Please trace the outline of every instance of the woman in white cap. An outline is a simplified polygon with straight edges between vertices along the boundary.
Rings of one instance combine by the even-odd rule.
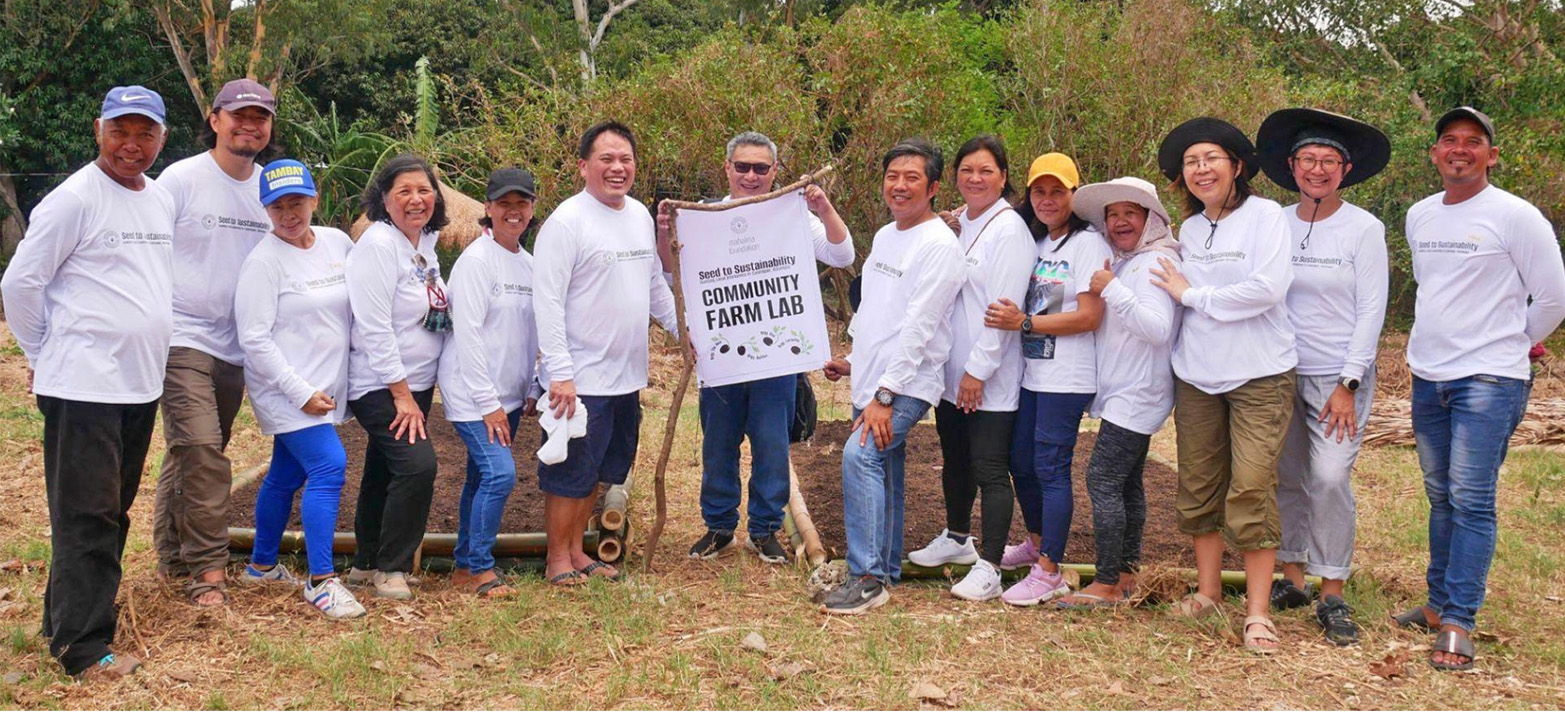
[[[1126,177],[1079,188],[1072,205],[1075,214],[1093,223],[1113,251],[1113,257],[1091,276],[1090,292],[1103,298],[1107,312],[1096,335],[1097,387],[1091,415],[1102,419],[1086,475],[1093,516],[1097,568],[1093,582],[1060,602],[1062,609],[1122,605],[1135,588],[1146,510],[1142,476],[1152,435],[1162,427],[1174,405],[1174,379],[1170,355],[1179,323],[1178,308],[1167,293],[1155,284],[1152,272],[1163,258],[1179,264],[1179,246],[1172,233],[1170,219],[1152,184],[1138,178]]]
[[[1221,595],[1221,566],[1225,543],[1242,552],[1247,579],[1247,611],[1242,636],[1247,651],[1273,653],[1280,643],[1269,615],[1268,597],[1280,536],[1276,499],[1277,465],[1294,404],[1296,359],[1293,331],[1283,302],[1292,278],[1288,246],[1291,236],[1280,204],[1251,194],[1249,182],[1258,170],[1253,145],[1241,130],[1219,119],[1201,117],[1179,125],[1163,140],[1158,153],[1159,166],[1183,197],[1186,219],[1179,231],[1183,265],[1161,256],[1154,272],[1158,284],[1185,308],[1172,360],[1175,375],[1179,486],[1176,500],[1182,532],[1193,536],[1199,589],[1178,603],[1176,612],[1192,617],[1216,613]]]
[[[1002,568],[1031,567],[1028,575],[1001,594],[1004,603],[1027,607],[1065,596],[1070,590],[1060,570],[1073,512],[1071,469],[1080,421],[1092,401],[1096,386],[1095,335],[1104,311],[1102,299],[1089,291],[1090,274],[1110,256],[1109,248],[1086,221],[1071,212],[1073,197],[1080,180],[1075,162],[1063,153],[1048,153],[1033,160],[1028,173],[1028,200],[1018,210],[1035,235],[1038,258],[1028,284],[1025,312],[1006,298],[988,307],[985,326],[1020,331],[1024,366],[1021,396],[1011,448],[1012,476],[1030,538],[1006,550],[1002,557]]]
[[[1287,295],[1287,310],[1297,336],[1298,380],[1295,409],[1279,468],[1278,504],[1283,534],[1278,554],[1285,577],[1272,585],[1271,608],[1282,610],[1309,604],[1312,594],[1305,581],[1305,570],[1322,578],[1315,614],[1328,642],[1342,646],[1359,642],[1359,629],[1342,594],[1351,569],[1356,515],[1350,476],[1360,448],[1374,393],[1376,350],[1385,315],[1389,275],[1384,224],[1372,214],[1343,200],[1340,191],[1378,174],[1390,160],[1390,141],[1379,129],[1346,116],[1307,108],[1277,110],[1263,122],[1257,136],[1261,168],[1275,184],[1299,194],[1300,202],[1286,208],[1294,279]]]
[[[453,585],[482,597],[495,598],[516,593],[494,572],[495,562],[492,552],[507,500],[518,478],[510,444],[523,411],[532,413],[541,390],[533,380],[538,348],[532,289],[533,259],[520,240],[534,222],[536,187],[533,175],[519,168],[495,170],[487,184],[483,234],[465,249],[452,268],[450,283],[454,327],[451,341],[440,361],[439,381],[445,413],[468,449],[466,476],[460,502]]]
[[[246,360],[245,378],[255,416],[263,434],[275,437],[271,464],[256,496],[256,527],[251,559],[241,576],[244,582],[298,584],[298,579],[277,561],[281,537],[298,491],[310,575],[303,585],[303,597],[331,619],[363,617],[366,611],[338,579],[331,554],[347,457],[334,425],[345,420],[348,364],[352,323],[345,264],[354,244],[343,231],[311,224],[318,196],[309,170],[299,161],[283,159],[261,168],[260,197],[274,228],[248,255],[240,269],[234,305],[239,341]]]

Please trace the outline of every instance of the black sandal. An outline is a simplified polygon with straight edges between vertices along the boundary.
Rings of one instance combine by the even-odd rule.
[[[1438,670],[1445,671],[1466,671],[1472,669],[1475,661],[1475,649],[1470,637],[1465,632],[1449,631],[1441,631],[1436,638],[1431,650],[1429,661],[1431,666]],[[1433,658],[1436,653],[1452,654],[1465,657],[1466,661],[1461,663],[1438,662]]]
[[[595,561],[588,565],[577,571],[587,577],[592,577],[594,573],[600,570],[612,568],[610,565],[600,561]],[[616,569],[616,572],[613,576],[605,574],[598,576],[613,582],[618,582],[623,574]]]
[[[1394,622],[1403,629],[1418,630],[1428,633],[1436,633],[1436,627],[1429,624],[1425,613],[1428,607],[1421,605],[1403,613],[1392,617]]]

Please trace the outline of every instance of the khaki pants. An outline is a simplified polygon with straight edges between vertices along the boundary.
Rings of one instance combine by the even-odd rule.
[[[1231,391],[1214,396],[1176,378],[1176,422],[1179,472],[1176,506],[1180,515],[1180,531],[1194,536],[1221,530],[1228,546],[1243,551],[1278,548],[1280,528],[1276,496],[1279,458],[1295,405],[1296,373],[1291,369],[1282,374],[1254,379]]]
[[[225,567],[228,559],[228,525],[226,519],[232,475],[230,460],[224,454],[244,392],[243,369],[186,346],[170,348],[162,402],[163,423],[167,447],[158,481],[154,509],[153,536],[161,573],[169,577],[196,576]]]

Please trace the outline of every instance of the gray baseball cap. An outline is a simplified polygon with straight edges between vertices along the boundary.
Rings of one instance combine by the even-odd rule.
[[[1495,142],[1495,130],[1492,120],[1484,113],[1470,106],[1460,106],[1447,112],[1438,119],[1435,124],[1435,131],[1437,139],[1451,123],[1460,119],[1466,119],[1474,121],[1480,125],[1487,135],[1491,144]]]
[[[261,84],[251,79],[243,78],[227,82],[219,92],[212,105],[214,111],[220,109],[232,111],[248,107],[257,107],[276,115],[276,100],[271,91]]]

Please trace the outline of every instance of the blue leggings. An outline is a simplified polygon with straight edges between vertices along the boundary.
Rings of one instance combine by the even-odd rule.
[[[302,486],[301,515],[311,576],[325,576],[334,573],[332,545],[341,492],[345,479],[346,457],[341,441],[332,425],[323,424],[297,431],[276,435],[270,468],[258,492],[255,510],[256,534],[251,558],[253,563],[263,566],[276,565],[281,536],[288,521],[294,496]]]
[[[1094,394],[1047,393],[1022,389],[1011,448],[1011,468],[1016,494],[1028,531],[1040,535],[1039,552],[1055,563],[1062,562],[1073,515],[1072,462],[1081,418],[1094,399]]]

